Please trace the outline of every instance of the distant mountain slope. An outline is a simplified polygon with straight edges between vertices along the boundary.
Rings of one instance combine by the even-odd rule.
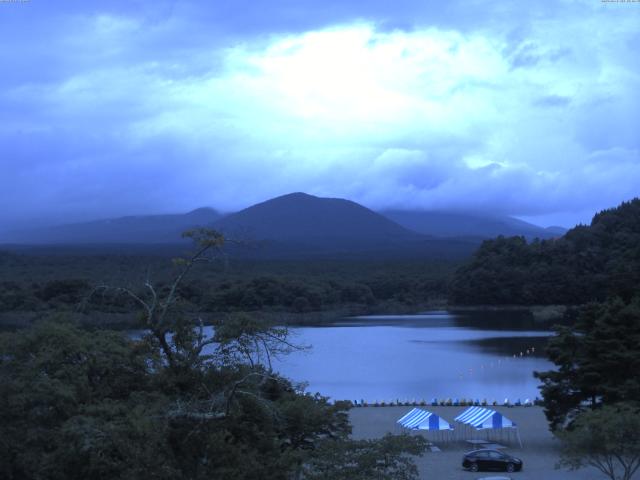
[[[545,228],[546,231],[550,234],[556,236],[561,236],[567,233],[568,229],[560,226],[550,226]]]
[[[509,216],[498,216],[484,215],[477,213],[469,213],[438,211],[401,210],[387,210],[379,213],[406,228],[422,234],[440,237],[469,237],[492,238],[502,235],[507,236],[523,236],[529,239],[536,238],[550,238],[560,236],[566,231],[560,227],[553,227],[546,229]]]
[[[332,241],[361,244],[415,240],[420,236],[404,228],[392,221],[352,201],[336,198],[322,198],[302,193],[292,193],[257,204],[223,218],[215,223],[215,227],[227,232],[243,235],[255,239],[291,242],[302,242],[308,244],[321,244]]]
[[[474,255],[469,263],[457,271],[450,290],[451,301],[460,304],[580,304],[613,296],[618,296],[627,300],[640,291],[640,199],[636,198],[617,207],[597,213],[589,226],[580,225],[570,230],[562,237],[556,239],[527,243],[520,238],[501,238],[485,241]]]
[[[210,208],[200,208],[185,214],[173,214],[138,216],[129,216],[118,218],[63,225],[52,227],[12,232],[7,236],[7,243],[46,244],[108,244],[112,243],[123,244],[145,244],[178,243],[182,241],[181,234],[184,230],[198,226],[209,226],[221,217],[218,212]]]
[[[220,230],[233,239],[245,240],[247,245],[228,244],[227,251],[233,256],[267,258],[302,258],[321,257],[344,258],[459,258],[469,256],[479,244],[478,238],[436,238],[407,229],[382,215],[352,201],[336,198],[321,198],[302,193],[292,193],[251,206],[239,212],[222,217],[216,211],[206,208],[195,210],[187,214],[139,216],[71,224],[16,233],[3,243],[34,245],[84,246],[92,251],[119,251],[128,246],[180,244],[182,231],[197,226],[206,226]]]
[[[408,230],[385,217],[349,200],[334,198],[322,198],[302,193],[292,193],[263,202],[221,219],[213,225],[229,236],[256,241],[267,241],[260,244],[261,251],[270,256],[339,255],[367,255],[378,254],[386,256],[457,257],[469,255],[477,245],[477,242],[434,239]]]

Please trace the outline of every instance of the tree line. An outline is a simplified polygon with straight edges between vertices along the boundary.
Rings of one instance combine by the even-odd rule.
[[[534,305],[556,304],[575,305],[617,297],[628,300],[634,296],[640,287],[640,199],[634,199],[615,208],[603,211],[595,215],[589,226],[580,225],[570,230],[562,237],[550,240],[535,240],[529,243],[522,237],[501,237],[483,242],[470,261],[456,271],[449,289],[450,304],[480,304],[503,305],[507,304]]]
[[[338,265],[316,261],[298,263],[294,262],[244,264],[240,263],[225,267],[219,265],[204,271],[197,271],[179,286],[179,296],[185,310],[196,312],[237,312],[248,311],[301,313],[352,310],[359,312],[382,311],[405,311],[433,303],[443,303],[446,299],[449,279],[457,264],[448,262],[420,262],[416,264],[373,262],[342,262]],[[5,255],[5,268],[0,283],[0,312],[54,312],[75,311],[84,302],[95,287],[103,283],[121,282],[138,291],[145,290],[141,286],[147,278],[152,278],[159,291],[168,291],[175,268],[166,267],[167,259],[148,259],[152,268],[143,264],[139,258],[132,259],[138,268],[137,274],[126,272],[121,279],[117,274],[122,271],[117,256],[110,261],[104,258],[82,258],[87,269],[58,268],[59,259],[46,259],[56,263],[49,269],[35,263],[35,258],[21,257],[9,263]],[[131,311],[134,304],[130,298],[104,291],[99,295],[91,295],[87,307],[96,314],[123,314]],[[148,277],[138,272],[152,271]]]

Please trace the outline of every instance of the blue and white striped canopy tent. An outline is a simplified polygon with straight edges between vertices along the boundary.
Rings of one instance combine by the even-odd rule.
[[[399,425],[410,430],[421,431],[428,433],[435,432],[435,439],[447,441],[450,440],[453,428],[448,422],[432,412],[417,408],[414,408],[397,421]]]
[[[522,445],[516,423],[505,417],[501,413],[491,409],[477,406],[473,406],[468,408],[455,418],[454,420],[470,427],[478,431],[483,430],[514,429],[521,447]]]
[[[418,408],[413,408],[412,410],[398,420],[397,421],[400,425],[408,429],[417,430],[454,430],[449,423],[434,413]]]
[[[479,430],[482,429],[486,429],[509,428],[518,426],[514,422],[505,417],[500,413],[494,410],[476,406],[468,408],[455,418],[454,420],[471,426]]]

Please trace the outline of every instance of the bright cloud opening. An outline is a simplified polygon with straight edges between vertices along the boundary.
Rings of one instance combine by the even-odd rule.
[[[195,32],[204,42],[172,46],[166,42],[187,32],[194,19],[170,17],[153,21],[130,14],[75,15],[60,24],[58,59],[59,71],[47,79],[13,82],[1,91],[0,102],[6,117],[1,137],[9,167],[0,184],[5,192],[39,190],[39,194],[24,204],[31,212],[52,204],[69,212],[79,204],[95,206],[89,216],[151,211],[179,211],[207,204],[229,211],[290,191],[349,197],[375,208],[482,209],[529,216],[603,208],[640,194],[640,140],[637,134],[640,111],[640,72],[633,50],[639,14],[599,10],[584,4],[559,20],[533,14],[519,31],[505,23],[462,28],[424,23],[409,29],[384,29],[374,20],[345,21],[321,28],[240,38],[227,43],[203,31]],[[162,179],[145,183],[143,191],[130,187],[153,171]],[[68,184],[62,189],[48,187],[43,178],[62,178]],[[145,45],[163,46],[147,51]]]

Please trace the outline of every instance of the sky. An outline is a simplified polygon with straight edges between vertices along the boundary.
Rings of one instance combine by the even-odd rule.
[[[476,210],[517,216],[545,226],[588,223],[595,212],[640,195],[640,2],[589,0],[551,0],[542,2],[457,0],[279,0],[185,1],[149,0],[107,1],[0,0],[0,230],[38,223],[61,223],[134,214],[182,212],[207,205],[228,213],[291,191],[351,199],[374,209]]]

